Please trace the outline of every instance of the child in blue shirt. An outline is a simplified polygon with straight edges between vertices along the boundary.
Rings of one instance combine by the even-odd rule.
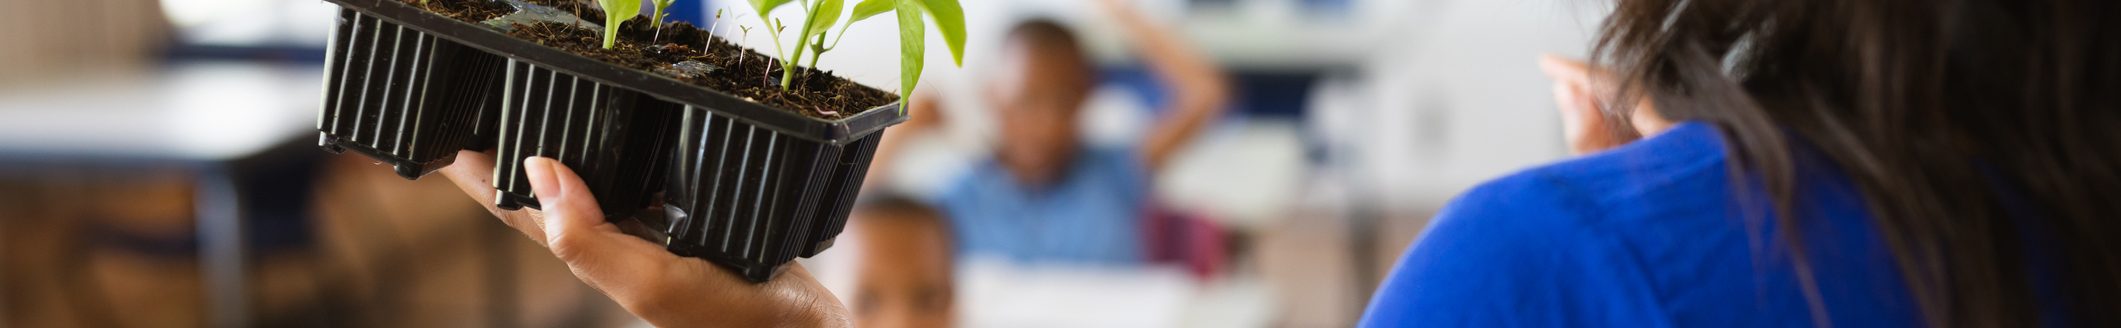
[[[1122,5],[1109,0],[1100,2],[1123,28],[1147,66],[1170,89],[1169,100],[1157,110],[1162,116],[1139,143],[1120,147],[1084,146],[1079,135],[1079,116],[1097,80],[1095,68],[1072,33],[1057,23],[1038,19],[1017,24],[1007,33],[994,78],[985,82],[984,99],[993,114],[999,137],[994,153],[954,179],[934,201],[952,219],[959,250],[967,254],[1000,257],[1018,261],[1122,265],[1138,264],[1145,258],[1141,228],[1153,175],[1226,106],[1228,93],[1223,76],[1208,59]],[[894,130],[885,139],[876,165],[888,165],[898,142],[939,122],[933,97],[915,97],[913,121]],[[880,166],[871,172],[889,172]]]

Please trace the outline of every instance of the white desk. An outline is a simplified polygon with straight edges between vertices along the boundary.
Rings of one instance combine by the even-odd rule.
[[[0,86],[0,167],[28,168],[81,165],[127,168],[181,168],[199,173],[196,213],[203,271],[213,325],[236,328],[246,325],[243,252],[243,194],[235,182],[233,166],[262,157],[297,140],[313,137],[323,69],[313,66],[271,66],[241,63],[178,64],[155,71],[83,73],[40,84]]]
[[[962,325],[974,327],[1268,327],[1276,318],[1274,298],[1266,283],[1255,274],[1244,272],[1207,281],[1193,280],[1183,269],[1173,267],[1122,268],[1048,267],[1024,267],[992,261],[972,259],[959,262],[957,303]]]
[[[237,63],[179,64],[159,71],[87,73],[44,84],[0,86],[0,156],[62,158],[122,158],[176,161],[225,161],[248,156],[293,138],[313,132],[321,86],[321,68],[312,66],[271,66]]]

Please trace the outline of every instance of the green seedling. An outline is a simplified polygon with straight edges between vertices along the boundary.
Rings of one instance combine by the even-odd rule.
[[[748,36],[754,28],[748,25],[741,25],[740,23],[737,27],[740,31],[740,41],[739,45],[748,44]]]
[[[675,2],[675,0],[652,0],[654,5],[652,13],[651,27],[657,28],[661,28],[661,22],[666,18],[665,9]]]
[[[836,48],[840,42],[844,40],[849,28],[855,23],[893,10],[898,1],[892,0],[865,0],[856,4],[850,17],[845,24],[841,24],[841,30],[829,47],[823,41],[825,35],[821,32],[817,37],[817,41],[811,44],[812,58],[809,66],[817,67],[818,58],[821,58],[823,54]]]
[[[751,26],[738,24],[738,27],[741,31],[740,44],[748,44],[748,36],[753,28]],[[743,64],[743,60],[748,57],[746,53],[743,50],[739,49],[738,60],[737,66],[741,67]]]
[[[722,18],[725,11],[724,9],[717,9],[713,16],[714,21],[710,25],[708,32],[710,35],[717,34],[719,25],[722,21]],[[712,38],[708,38],[702,42],[706,44],[702,46],[706,53],[712,53]]]
[[[810,56],[810,66],[815,67],[818,60],[823,54],[834,49],[846,35],[848,26],[860,21],[889,12],[896,12],[900,29],[901,67],[901,112],[916,87],[925,64],[926,29],[928,25],[923,16],[933,19],[936,28],[951,52],[954,64],[962,66],[965,37],[963,10],[958,0],[862,0],[854,6],[853,12],[845,23],[839,23],[846,0],[802,0],[798,4],[807,12],[797,35],[793,54],[781,46],[782,32],[787,26],[778,20],[767,20],[769,34],[773,37],[776,51],[782,55],[783,74],[780,84],[784,91],[789,89],[796,77],[797,67],[807,52]],[[749,0],[761,18],[769,17],[772,11],[794,0]],[[826,36],[835,25],[841,26],[840,36],[827,45]]]
[[[638,16],[641,0],[597,0],[605,14],[605,31],[603,41],[603,48],[612,49],[615,45],[621,24],[634,16]]]

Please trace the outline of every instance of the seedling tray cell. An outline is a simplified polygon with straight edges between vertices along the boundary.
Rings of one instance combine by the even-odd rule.
[[[396,0],[326,0],[344,7],[332,43],[325,101],[319,122],[320,144],[332,151],[351,149],[394,164],[399,174],[412,179],[449,163],[456,149],[493,149],[497,208],[539,207],[519,160],[531,156],[553,157],[582,175],[609,220],[634,218],[667,235],[657,238],[674,254],[707,259],[755,282],[768,280],[794,258],[813,256],[829,247],[842,229],[884,129],[907,119],[895,105],[880,106],[838,119],[823,119],[771,107],[650,72],[603,62],[507,35],[493,25],[457,21]],[[501,0],[518,9],[534,6],[518,0]],[[660,203],[663,211],[641,211]]]
[[[633,91],[564,74],[516,60],[508,60],[507,91],[503,102],[494,183],[497,190],[497,208],[539,207],[519,160],[532,156],[555,158],[581,176],[609,218],[622,219],[651,204],[653,194],[662,188],[662,170],[674,147],[667,142],[674,138],[672,130],[677,122],[675,104],[651,99]]]
[[[326,77],[326,89],[318,124],[320,145],[335,152],[351,149],[392,165],[396,174],[412,179],[452,163],[457,150],[479,146],[477,135],[491,134],[491,124],[479,124],[497,106],[500,57],[397,24],[351,10],[342,10],[331,42]]]
[[[812,256],[828,247],[841,230],[881,134],[875,133],[842,146],[806,139],[749,124],[704,109],[686,107],[681,132],[666,195],[667,247],[677,254],[711,259],[737,270],[739,274],[758,282],[772,276],[782,264],[798,256]]]

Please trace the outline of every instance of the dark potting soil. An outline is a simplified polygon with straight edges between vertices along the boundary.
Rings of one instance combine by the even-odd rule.
[[[824,119],[839,119],[896,101],[895,94],[861,85],[823,71],[801,68],[791,89],[780,89],[781,67],[775,59],[736,45],[686,22],[666,22],[659,28],[651,28],[649,19],[644,16],[632,19],[621,25],[619,42],[611,49],[602,49],[602,32],[571,24],[541,22],[515,25],[508,33],[512,36],[610,63],[650,72],[733,95],[766,105]],[[514,8],[502,2],[485,0],[427,0],[424,8],[458,20],[477,23],[514,12]],[[604,21],[601,12],[589,4],[567,0],[530,0],[531,3],[549,6],[580,16],[586,23],[600,24]],[[423,0],[405,0],[416,5]],[[699,63],[712,67],[704,70]]]
[[[424,8],[428,10],[460,21],[477,22],[500,17],[515,11],[513,7],[501,2],[481,1],[436,1],[408,0],[407,3]]]

